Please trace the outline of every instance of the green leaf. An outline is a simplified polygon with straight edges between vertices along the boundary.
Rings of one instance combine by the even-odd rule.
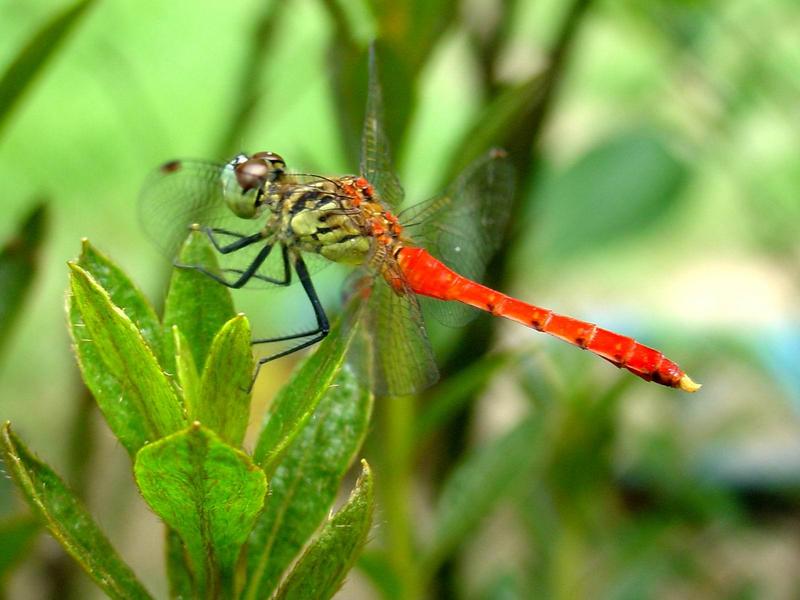
[[[140,407],[131,393],[123,391],[123,383],[107,369],[100,352],[87,332],[79,310],[72,298],[68,296],[67,301],[68,324],[75,354],[82,377],[87,387],[91,392],[113,433],[132,457],[138,449],[155,436],[148,432],[147,423],[140,413]]]
[[[95,0],[83,0],[58,13],[38,30],[28,42],[23,46],[0,79],[0,130],[1,132],[14,107],[34,80],[44,69],[49,61],[66,37],[75,27],[86,10],[93,4]]]
[[[373,483],[370,469],[366,461],[362,461],[362,473],[347,503],[326,523],[319,536],[303,554],[275,595],[275,600],[286,600],[293,599],[302,600],[312,598],[320,600],[331,598],[339,589],[345,577],[353,565],[366,541],[371,527],[373,510]]]
[[[307,358],[295,372],[291,379],[278,393],[265,417],[265,423],[258,440],[254,453],[254,460],[269,474],[283,451],[307,422],[320,400],[327,391],[344,362],[345,354],[354,336],[356,329],[354,325],[361,307],[361,303],[351,301],[327,337],[322,341],[314,354]]]
[[[251,599],[268,597],[276,588],[282,574],[330,511],[342,480],[360,447],[367,430],[372,406],[372,395],[364,388],[360,387],[351,371],[345,366],[319,403],[313,416],[286,450],[270,481],[270,498],[251,536],[248,548],[248,587],[243,597]]]
[[[163,323],[169,330],[174,324],[178,326],[188,342],[198,370],[201,371],[214,338],[217,333],[225,323],[236,315],[229,289],[206,275],[194,269],[174,268],[165,303]],[[178,259],[179,264],[203,266],[212,272],[218,272],[219,268],[215,253],[206,235],[199,231],[192,231],[180,251]],[[174,348],[167,348],[169,357],[174,357]],[[172,372],[172,363],[166,366],[168,372]],[[167,340],[172,341],[169,335]]]
[[[245,316],[240,314],[226,323],[214,338],[202,376],[196,415],[192,417],[215,432],[226,442],[237,447],[242,443],[249,420],[250,400],[250,388],[252,381],[254,364],[251,346],[251,334],[249,324]]]
[[[100,407],[115,434],[132,456],[147,439],[154,439],[147,433],[145,421],[140,418],[128,394],[123,392],[119,382],[111,372],[106,368],[98,349],[86,332],[80,313],[72,299],[68,297],[67,308],[69,329],[74,349],[85,383]],[[76,262],[83,269],[108,293],[112,303],[124,311],[132,321],[156,356],[163,361],[163,344],[161,324],[152,305],[121,268],[90,244],[88,240],[82,239],[81,253]],[[70,455],[76,471],[86,473],[85,452],[93,440],[76,430],[73,436],[75,443]],[[87,394],[76,417],[75,425],[87,432],[92,410],[91,401]]]
[[[159,360],[163,360],[164,353],[163,332],[159,319],[153,307],[144,295],[125,273],[105,255],[92,246],[87,239],[83,239],[81,254],[76,262],[84,270],[107,292],[113,304],[123,310],[141,333],[148,345]]]
[[[18,516],[0,521],[0,596],[2,596],[2,583],[15,565],[19,563],[29,551],[33,541],[41,529],[38,521],[30,516]]]
[[[673,153],[659,134],[645,129],[639,129],[610,137],[592,148],[574,164],[553,178],[543,189],[537,220],[539,247],[544,249],[552,260],[579,256],[588,251],[639,233],[658,224],[677,201],[689,178],[689,167],[683,160]]]
[[[499,438],[476,450],[466,457],[446,481],[439,499],[435,516],[435,528],[433,541],[422,562],[430,575],[439,565],[477,526],[506,495],[514,482],[523,480],[523,475],[530,470],[540,454],[537,450],[542,420],[536,417],[530,417]]]
[[[187,340],[180,330],[177,325],[173,325],[172,329],[175,352],[176,374],[178,383],[182,392],[184,409],[188,420],[195,420],[200,393],[200,377]]]
[[[47,204],[40,203],[29,212],[18,229],[0,250],[0,310],[0,331],[4,332],[0,340],[0,354],[4,349],[10,337],[9,332],[17,320],[31,285],[39,267],[38,257],[47,224],[48,214]]]
[[[136,480],[145,501],[183,540],[194,573],[198,597],[233,597],[235,567],[241,548],[263,506],[267,485],[264,473],[243,453],[222,442],[216,434],[197,422],[186,429],[142,448],[137,455],[134,470]]]
[[[121,599],[150,598],[150,596],[127,565],[122,560],[81,503],[60,478],[45,464],[36,459],[11,430],[10,423],[6,422],[0,433],[0,442],[7,470],[23,493],[32,510],[39,515],[54,537],[108,596]]]
[[[165,530],[165,546],[166,570],[169,587],[170,598],[177,599],[188,599],[193,597],[193,582],[191,570],[188,563],[183,543],[178,533],[167,527]]]
[[[75,263],[69,263],[72,295],[71,302],[78,312],[81,323],[72,323],[73,338],[84,344],[92,344],[95,350],[87,357],[95,361],[91,365],[84,362],[85,355],[78,354],[85,381],[91,387],[99,382],[111,382],[109,386],[99,387],[96,399],[114,433],[131,453],[148,441],[163,437],[185,426],[180,403],[172,386],[136,326],[124,312],[113,304],[108,294],[88,273]],[[109,390],[120,392],[118,396],[107,396]]]

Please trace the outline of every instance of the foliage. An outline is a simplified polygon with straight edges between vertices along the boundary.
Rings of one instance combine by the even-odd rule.
[[[282,397],[281,428],[259,444],[263,455],[258,462],[240,449],[248,420],[252,366],[249,325],[243,315],[225,315],[232,312],[229,294],[209,278],[198,278],[186,286],[187,273],[176,268],[168,294],[168,305],[163,322],[121,269],[85,241],[81,257],[70,265],[71,292],[67,308],[73,341],[83,374],[111,428],[132,456],[134,475],[142,497],[169,528],[167,568],[173,594],[201,598],[238,598],[244,589],[258,590],[257,598],[267,596],[283,582],[281,597],[295,597],[296,589],[316,589],[323,598],[334,594],[364,543],[371,524],[372,504],[371,477],[367,466],[350,502],[314,535],[335,500],[335,494],[359,448],[367,428],[372,399],[341,366],[348,342],[335,330],[313,358],[333,365],[327,378],[310,380],[302,367]],[[52,469],[33,455],[6,422],[1,447],[10,473],[34,512],[66,550],[109,596],[116,598],[144,598],[151,597],[102,532],[78,498]],[[213,254],[199,249],[209,241],[195,231],[183,246],[182,259],[191,253],[210,269],[216,269]],[[211,335],[208,319],[194,319],[189,308],[200,304],[207,315],[221,314],[219,331]],[[259,561],[245,579],[237,575],[237,565],[245,553]],[[177,356],[167,359],[161,344],[170,331]],[[273,494],[268,496],[264,465],[274,474]],[[291,536],[274,536],[276,525],[292,530]],[[199,374],[191,357],[196,355],[204,366]],[[294,567],[290,564],[305,546],[306,551]],[[304,396],[290,391],[302,388]]]
[[[84,2],[18,3],[3,15],[0,90],[0,155],[9,242],[0,256],[1,408],[15,423],[3,432],[5,478],[0,478],[0,597],[16,592],[13,569],[25,560],[51,597],[88,597],[53,555],[34,543],[43,523],[107,594],[136,597],[159,591],[143,562],[124,559],[138,536],[119,534],[132,499],[121,491],[104,508],[114,459],[93,423],[95,405],[134,467],[141,494],[164,523],[165,567],[171,596],[303,597],[334,594],[351,564],[381,598],[636,598],[668,595],[731,598],[797,596],[797,578],[769,560],[793,560],[790,522],[797,517],[798,356],[798,151],[795,101],[798,89],[797,4],[781,0],[603,2],[406,0],[395,2],[324,0],[194,5]],[[74,364],[55,322],[65,262],[83,234],[112,250],[147,291],[157,287],[156,259],[138,237],[132,208],[144,171],[171,157],[225,158],[236,150],[276,150],[296,169],[333,174],[357,171],[368,41],[377,37],[390,138],[410,201],[435,192],[489,145],[507,148],[521,178],[510,229],[488,274],[494,286],[605,322],[665,348],[707,385],[692,404],[623,378],[575,351],[478,319],[467,329],[447,330],[428,323],[444,378],[421,398],[384,398],[374,404],[342,362],[352,331],[343,325],[288,378],[289,358],[264,372],[251,407],[249,333],[305,317],[290,295],[241,294],[235,300],[194,271],[173,271],[163,311],[154,309],[128,275],[88,243],[70,267],[69,330],[86,392],[71,393],[68,371]],[[328,516],[363,442],[370,465],[339,512]],[[186,262],[206,262],[214,254],[195,236],[184,249]],[[259,427],[246,427],[266,388],[277,390]],[[327,307],[340,292],[329,268],[318,288]],[[60,475],[29,451],[17,432],[57,465]],[[18,510],[11,478],[31,505],[32,516]],[[48,198],[47,208],[30,207],[29,198]],[[373,492],[377,525],[368,535]],[[101,519],[116,550],[94,522]]]

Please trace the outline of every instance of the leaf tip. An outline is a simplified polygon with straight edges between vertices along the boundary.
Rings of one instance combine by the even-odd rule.
[[[0,428],[0,436],[5,447],[5,452],[14,452],[13,446],[15,445],[13,440],[14,434],[11,427],[11,420],[5,420]]]
[[[362,458],[360,462],[361,462],[362,471],[357,480],[356,488],[366,487],[369,489],[369,493],[371,494],[372,482],[372,473],[371,468],[366,459]]]
[[[80,265],[78,261],[72,260],[66,262],[70,272],[70,282],[73,292],[75,289],[75,285],[81,286],[94,281],[93,277]]]
[[[235,321],[235,325],[242,328],[246,331],[248,338],[250,334],[250,326],[249,321],[245,313],[240,312],[236,314],[232,320]]]
[[[87,237],[83,237],[80,239],[80,243],[81,251],[79,257],[79,261],[84,259],[90,254],[94,253],[94,249],[91,244]]]

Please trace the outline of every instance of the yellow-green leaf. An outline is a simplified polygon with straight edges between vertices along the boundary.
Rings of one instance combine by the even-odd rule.
[[[347,574],[354,564],[366,541],[372,524],[373,504],[373,483],[370,469],[366,461],[362,461],[362,473],[347,503],[326,523],[317,539],[314,540],[291,571],[274,597],[277,600],[304,600],[308,599],[325,600],[332,597],[339,589]]]
[[[194,269],[180,268],[175,267],[165,302],[163,322],[168,329],[177,324],[188,342],[198,370],[202,369],[215,335],[225,323],[235,316],[233,304],[229,289],[206,275]],[[219,272],[218,263],[215,252],[205,234],[199,231],[192,231],[181,249],[177,259],[180,264],[202,266],[213,272]],[[168,360],[174,355],[174,351],[169,353]],[[173,368],[171,364],[165,366],[169,370]],[[167,340],[171,343],[171,336],[167,336]]]
[[[197,406],[200,393],[200,377],[188,342],[176,324],[172,328],[175,355],[176,373],[178,384],[182,392],[184,410],[188,420],[192,421],[196,419]]]
[[[334,502],[342,480],[360,447],[367,430],[372,406],[372,396],[368,389],[360,386],[349,368],[345,365],[319,404],[312,417],[284,453],[270,481],[270,498],[251,535],[248,546],[248,586],[243,596],[247,600],[268,597],[277,587],[281,576],[328,514]]]
[[[320,400],[327,391],[344,362],[346,352],[353,338],[356,329],[354,325],[361,307],[360,302],[351,302],[315,353],[308,357],[296,371],[289,382],[282,388],[273,402],[268,412],[254,452],[254,460],[269,474],[283,451],[307,422]]]
[[[73,330],[83,343],[92,344],[94,350],[89,358],[93,364],[81,363],[82,368],[99,372],[119,390],[120,396],[112,399],[105,394],[96,397],[98,402],[115,433],[132,453],[145,443],[165,436],[185,426],[181,406],[171,383],[163,372],[156,358],[137,328],[124,311],[113,304],[107,292],[83,269],[75,263],[70,263],[72,300],[82,322],[73,324]]]
[[[214,432],[195,422],[186,429],[142,448],[137,455],[134,470],[137,483],[144,499],[166,524],[179,534],[184,543],[195,578],[196,596],[233,598],[235,566],[242,546],[248,536],[263,505],[267,487],[265,475],[246,454],[226,444]]]
[[[141,291],[123,271],[105,255],[96,249],[87,239],[83,239],[80,255],[76,263],[93,277],[92,278],[107,292],[113,304],[123,310],[137,327],[157,358],[162,359],[163,355],[163,334],[159,319],[154,308]]]
[[[249,419],[250,399],[250,388],[252,381],[254,366],[251,344],[251,334],[248,321],[244,315],[240,314],[226,323],[215,337],[212,343],[202,376],[195,419],[218,434],[226,442],[236,447],[242,443]]]
[[[35,458],[14,433],[7,421],[0,432],[0,442],[6,469],[22,492],[31,508],[42,520],[53,536],[81,567],[110,598],[127,600],[151,597],[101,531],[81,502],[49,466]]]

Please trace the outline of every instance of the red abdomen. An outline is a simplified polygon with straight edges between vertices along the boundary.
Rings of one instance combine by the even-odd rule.
[[[620,368],[625,368],[642,379],[691,392],[696,391],[701,386],[695,383],[672,361],[656,350],[639,343],[633,339],[601,328],[593,324],[556,313],[518,300],[479,284],[457,274],[421,248],[405,247],[398,252],[398,262],[409,286],[415,293],[446,301],[458,301],[499,316],[513,320],[566,341],[600,356]]]

